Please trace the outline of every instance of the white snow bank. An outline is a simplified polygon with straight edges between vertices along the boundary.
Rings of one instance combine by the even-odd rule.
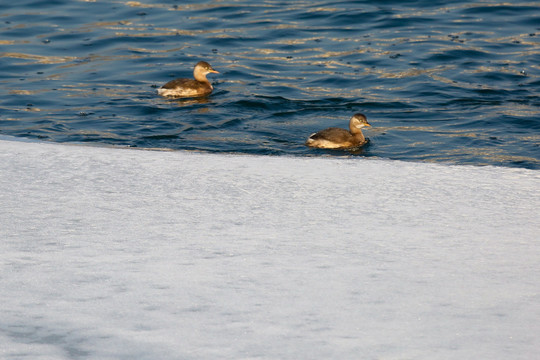
[[[540,172],[522,169],[437,165],[380,160],[265,157],[128,150],[12,141],[4,139],[0,145],[0,359],[449,359],[531,359],[537,357],[540,346],[539,242]]]

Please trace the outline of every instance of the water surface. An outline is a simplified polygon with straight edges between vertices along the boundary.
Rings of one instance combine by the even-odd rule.
[[[294,1],[264,1],[256,3],[244,1],[38,1],[22,0],[13,5],[0,4],[0,134],[63,142],[79,142],[138,147],[286,155],[333,156],[351,155],[420,161],[540,168],[540,2],[393,1]],[[373,126],[365,132],[372,142],[357,154],[306,148],[303,143],[310,133],[331,126],[347,127],[349,117],[356,112],[364,112]],[[210,62],[221,74],[209,76],[215,87],[213,95],[203,99],[180,100],[157,97],[155,88],[176,77],[191,77],[193,65],[201,59]]]

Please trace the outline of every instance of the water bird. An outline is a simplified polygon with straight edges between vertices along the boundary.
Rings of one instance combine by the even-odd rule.
[[[158,89],[158,94],[163,96],[178,97],[184,97],[188,98],[195,97],[201,97],[209,95],[212,91],[213,87],[208,80],[206,76],[210,73],[220,73],[212,68],[210,64],[204,61],[199,61],[195,66],[193,71],[194,79],[179,78],[169,81]]]
[[[363,127],[370,126],[365,115],[361,113],[356,113],[351,118],[349,122],[349,131],[345,129],[332,127],[317,132],[310,135],[305,144],[310,147],[329,149],[353,149],[358,148],[366,144],[368,141],[364,136],[361,130]]]

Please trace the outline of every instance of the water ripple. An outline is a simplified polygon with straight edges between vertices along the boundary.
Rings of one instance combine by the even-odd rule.
[[[306,148],[303,144],[309,133],[330,126],[346,127],[349,116],[361,110],[374,126],[366,131],[372,142],[361,152],[350,155],[469,164],[486,164],[540,168],[540,7],[536,2],[508,3],[472,3],[463,1],[303,2],[286,3],[270,0],[257,3],[238,1],[165,3],[161,1],[98,2],[58,0],[54,2],[25,0],[8,7],[0,5],[0,46],[0,133],[55,141],[107,143],[127,146],[268,154],[319,155],[344,155],[340,153]],[[221,74],[211,77],[216,91],[207,99],[165,99],[155,96],[156,87],[175,77],[191,76],[192,65],[202,58],[210,62]]]

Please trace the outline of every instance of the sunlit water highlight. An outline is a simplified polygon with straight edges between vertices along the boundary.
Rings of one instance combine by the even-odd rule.
[[[352,155],[449,163],[540,168],[540,2],[393,1],[363,2],[197,1],[22,1],[12,4],[0,3],[0,134],[66,142],[85,142],[123,146],[286,155],[339,156],[349,153],[306,148],[303,143],[310,133],[331,126],[346,127],[351,114],[364,112],[373,126],[365,132],[372,142],[362,151]],[[192,100],[158,98],[155,88],[176,77],[191,77],[193,65],[201,59],[210,62],[221,74],[210,76],[216,90],[209,98]]]

